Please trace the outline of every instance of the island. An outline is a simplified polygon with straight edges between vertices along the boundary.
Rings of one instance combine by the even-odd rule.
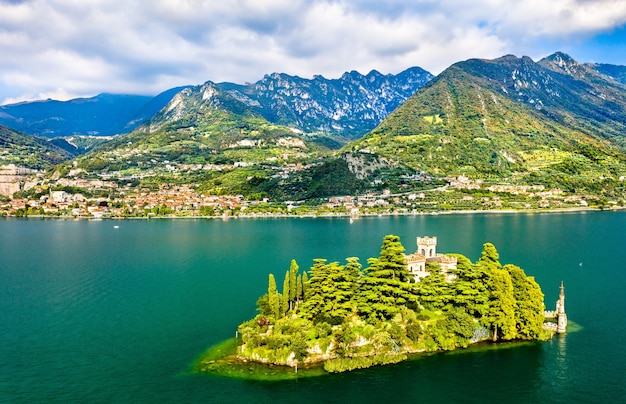
[[[522,268],[512,264],[501,265],[495,245],[485,242],[480,258],[474,263],[461,254],[440,254],[436,252],[437,237],[417,237],[417,252],[407,255],[398,235],[386,235],[383,240],[379,256],[367,260],[367,267],[363,268],[357,257],[348,257],[343,264],[316,258],[309,271],[301,271],[294,259],[285,274],[280,293],[274,274],[269,274],[267,292],[257,300],[258,315],[238,326],[236,341],[229,357],[230,363],[291,367],[294,371],[321,366],[325,372],[340,372],[403,361],[413,354],[465,348],[476,342],[527,341],[548,339],[557,331],[546,320],[545,297],[533,276],[527,276]],[[214,360],[201,360],[198,369],[209,371]],[[564,300],[562,287],[560,301]]]

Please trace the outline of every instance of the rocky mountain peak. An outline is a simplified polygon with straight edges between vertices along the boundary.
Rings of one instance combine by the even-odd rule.
[[[357,71],[353,70],[349,72],[345,72],[341,77],[340,80],[349,81],[360,81],[363,79],[363,75]]]
[[[557,72],[574,76],[575,75],[579,74],[583,66],[570,56],[562,52],[557,52],[539,61],[538,63],[543,66],[549,69]]]
[[[253,84],[238,85],[230,83],[221,83],[216,86],[232,97],[244,103],[255,112],[271,122],[291,125],[306,132],[324,132],[337,134],[350,138],[359,137],[379,124],[390,112],[407,99],[420,87],[434,77],[421,68],[415,67],[395,75],[391,74],[384,75],[374,69],[365,76],[357,71],[346,72],[338,79],[327,79],[319,74],[309,79],[277,73],[266,75],[259,81]]]

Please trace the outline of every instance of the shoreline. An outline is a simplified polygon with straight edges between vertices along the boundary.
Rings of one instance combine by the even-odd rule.
[[[349,214],[324,214],[320,215],[312,214],[301,215],[281,214],[245,214],[218,216],[182,215],[154,216],[130,216],[126,217],[114,216],[92,217],[84,216],[62,215],[29,215],[25,216],[7,215],[0,216],[0,218],[22,219],[26,218],[72,220],[88,220],[92,221],[109,220],[140,220],[181,219],[185,220],[210,219],[220,219],[224,221],[234,219],[265,219],[288,218],[343,218],[356,219],[370,217],[411,216],[426,216],[468,214],[472,215],[477,214],[536,214],[599,212],[617,212],[626,211],[626,207],[614,207],[606,209],[593,208],[589,207],[569,207],[571,208],[539,209],[515,209],[455,210],[447,210],[427,212],[396,212]]]
[[[338,373],[328,371],[324,369],[325,360],[299,364],[297,368],[286,364],[277,364],[241,358],[236,351],[235,338],[230,338],[209,347],[206,351],[193,361],[190,367],[191,372],[201,374],[261,381],[274,381],[291,380],[306,377],[327,376]],[[505,349],[512,349],[520,347],[544,343],[558,337],[555,333],[548,338],[544,340],[520,340],[493,342],[489,339],[480,340],[472,343],[464,348],[456,348],[452,350],[420,351],[405,353],[404,358],[397,362],[372,365],[362,369],[368,369],[418,360],[427,357],[442,355],[469,354],[477,352],[490,351]],[[347,370],[339,373],[348,373],[355,370]]]
[[[229,338],[212,345],[192,362],[189,369],[193,373],[218,376],[270,382],[274,381],[291,380],[306,377],[328,376],[334,373],[325,370],[323,365],[326,360],[304,363],[296,368],[286,364],[275,364],[247,359],[240,357],[237,351],[237,345],[236,338]],[[466,348],[458,347],[452,350],[420,351],[405,353],[406,358],[396,363],[408,362],[422,358],[440,355],[450,355],[471,353],[504,349],[511,349],[549,342],[557,338],[566,338],[568,334],[581,331],[583,326],[573,321],[568,321],[567,333],[561,335],[550,331],[550,336],[545,339],[501,341],[494,342],[489,338],[479,340],[471,343]],[[393,365],[393,363],[368,366],[372,368],[382,366]]]

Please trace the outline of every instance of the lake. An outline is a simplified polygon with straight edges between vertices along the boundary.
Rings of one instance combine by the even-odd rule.
[[[90,221],[82,220],[0,219],[0,402],[388,402],[492,402],[624,402],[626,395],[625,297],[626,273],[626,212],[581,212],[571,213],[425,215],[400,217],[336,218]],[[553,309],[562,279],[565,284],[567,314],[579,329],[544,343],[533,343],[495,349],[473,349],[426,356],[399,364],[336,375],[279,382],[246,381],[189,372],[191,363],[211,345],[234,336],[237,324],[254,316],[256,299],[266,291],[269,271],[281,281],[293,257],[303,269],[311,266],[313,257],[342,261],[348,256],[358,256],[366,266],[366,258],[378,255],[384,234],[398,234],[408,252],[415,252],[415,236],[438,236],[438,252],[457,252],[477,261],[485,241],[495,243],[502,263],[517,263],[543,287],[547,309]]]

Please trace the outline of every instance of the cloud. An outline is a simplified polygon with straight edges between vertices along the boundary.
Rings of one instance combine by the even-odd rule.
[[[264,74],[277,71],[307,77],[317,74],[338,78],[344,71],[357,70],[366,73],[370,70],[396,73],[412,66],[419,66],[436,73],[457,61],[473,57],[491,58],[510,53],[538,58],[558,49],[574,50],[596,36],[624,26],[626,19],[626,3],[619,0],[528,0],[524,1],[484,0],[351,1],[337,0],[235,0],[224,2],[209,0],[128,0],[124,2],[61,0],[0,1],[0,100],[32,99],[47,95],[62,98],[92,95],[102,92],[153,94],[177,85],[202,83],[207,80],[241,82],[259,80]]]

